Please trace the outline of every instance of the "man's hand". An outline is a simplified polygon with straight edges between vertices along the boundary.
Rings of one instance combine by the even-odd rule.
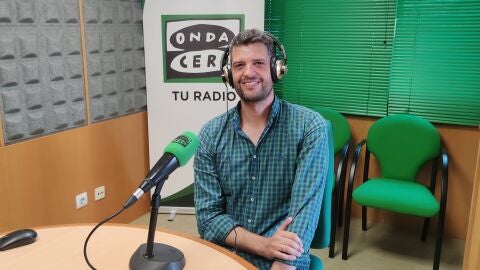
[[[295,267],[287,264],[281,263],[283,262],[274,261],[271,266],[270,270],[294,270],[297,268]]]
[[[291,223],[293,219],[289,216],[279,227],[275,233],[269,238],[266,238],[263,243],[262,254],[260,255],[266,258],[272,260],[276,258],[286,260],[294,260],[302,255],[303,251],[304,252],[302,240],[294,233],[286,231],[287,227]]]
[[[293,261],[294,260],[301,256],[304,251],[302,240],[294,233],[286,231],[286,228],[291,224],[293,219],[289,217],[281,224],[277,230],[271,237],[267,238],[264,237],[251,232],[239,226],[232,230],[227,236],[225,240],[225,243],[232,247],[235,247],[241,250],[249,253],[258,255],[270,260],[277,259]]]

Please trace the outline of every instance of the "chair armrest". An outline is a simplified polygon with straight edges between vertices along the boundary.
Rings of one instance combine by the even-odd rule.
[[[446,206],[447,197],[448,181],[448,155],[445,148],[442,145],[441,150],[441,178],[441,189],[440,200],[441,206],[439,207],[444,210]]]
[[[363,146],[366,142],[366,139],[364,139],[359,143],[358,143],[354,151],[354,153],[352,159],[350,170],[350,173],[347,192],[349,193],[347,194],[351,194],[353,188],[353,184],[355,180],[356,171],[358,159],[360,155]]]
[[[344,177],[346,172],[347,166],[348,155],[350,147],[350,141],[348,141],[343,147],[341,151],[341,152],[337,169],[336,178],[336,183],[338,186],[339,182],[339,181],[343,181]]]

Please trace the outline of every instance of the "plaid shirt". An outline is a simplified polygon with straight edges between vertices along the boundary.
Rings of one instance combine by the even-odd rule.
[[[295,217],[293,223],[289,225],[288,230],[297,234],[302,240],[305,251],[296,261],[281,261],[301,269],[308,269],[310,261],[309,249],[318,221],[328,165],[327,122],[317,113],[303,107],[275,98],[266,126],[256,147],[240,128],[240,105],[209,121],[199,133],[200,145],[194,159],[195,185],[195,204],[198,229],[202,238],[224,246],[225,239],[235,226],[241,226],[249,231],[265,237],[271,237],[283,221],[289,216]],[[261,269],[269,269],[273,261],[257,256],[239,251],[238,254]]]

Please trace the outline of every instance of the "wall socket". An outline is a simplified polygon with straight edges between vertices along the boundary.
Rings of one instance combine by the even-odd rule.
[[[102,186],[95,188],[95,200],[99,200],[105,198],[105,186]]]
[[[88,204],[88,197],[87,192],[83,192],[83,193],[77,195],[76,198],[76,209],[82,208]]]

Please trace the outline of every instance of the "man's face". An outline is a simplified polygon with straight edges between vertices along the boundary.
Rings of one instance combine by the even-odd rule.
[[[257,102],[265,100],[268,96],[273,95],[273,84],[270,71],[270,57],[266,46],[262,43],[255,43],[247,45],[241,45],[233,47],[231,55],[232,59],[232,74],[235,90],[243,102]]]

